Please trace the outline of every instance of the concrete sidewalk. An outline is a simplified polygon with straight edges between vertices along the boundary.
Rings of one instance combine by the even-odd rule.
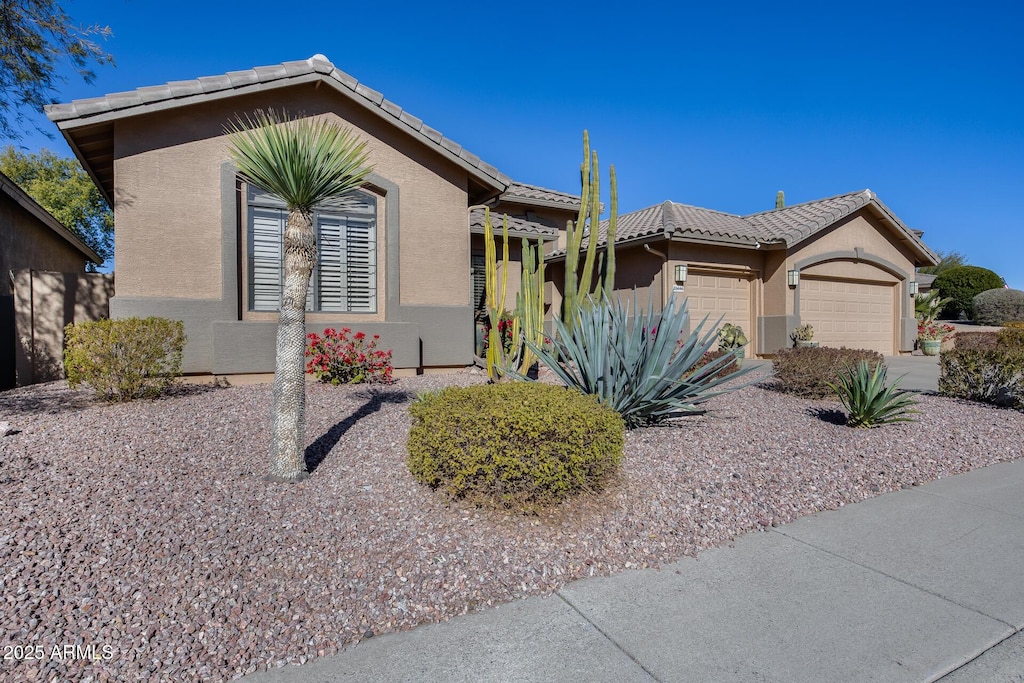
[[[531,598],[444,623],[373,638],[332,657],[245,677],[246,683],[356,681],[773,681],[785,682],[862,681],[1024,681],[1024,460],[1017,460],[808,517],[770,531],[743,536],[731,547],[714,549],[656,570],[643,570],[573,583],[549,598]]]
[[[938,390],[938,384],[940,373],[939,356],[907,355],[905,356],[885,356],[885,362],[887,369],[887,377],[890,381],[902,377],[899,387],[906,390],[934,392]]]

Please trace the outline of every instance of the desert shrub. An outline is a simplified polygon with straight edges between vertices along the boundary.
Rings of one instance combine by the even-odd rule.
[[[990,289],[1001,288],[1005,285],[1003,279],[991,270],[975,266],[963,266],[947,270],[936,277],[931,288],[938,291],[941,297],[951,300],[944,306],[940,317],[947,319],[957,319],[962,311],[966,312],[968,318],[973,319],[973,310],[972,303],[975,296]]]
[[[861,361],[856,367],[839,374],[837,383],[829,385],[837,394],[848,413],[847,425],[852,427],[869,428],[890,423],[913,421],[911,414],[919,412],[910,408],[918,403],[910,397],[910,392],[898,389],[900,379],[894,380],[890,386],[886,386],[886,367],[880,363],[876,364],[873,371],[869,367],[869,362]]]
[[[593,395],[620,414],[629,428],[659,423],[672,418],[704,413],[698,406],[716,396],[739,387],[720,388],[723,383],[749,372],[752,367],[725,374],[722,369],[736,360],[721,356],[692,372],[718,338],[715,329],[702,334],[703,321],[688,336],[681,333],[689,318],[685,299],[678,305],[673,304],[656,313],[652,302],[645,313],[634,308],[635,316],[619,299],[610,302],[590,300],[589,304],[574,312],[571,326],[556,318],[554,322],[557,334],[550,349],[538,347],[527,339],[525,343],[563,383],[583,393]]]
[[[624,423],[619,415],[590,396],[556,385],[520,382],[449,388],[424,396],[410,406],[413,423],[408,440],[408,468],[417,480],[456,498],[466,498],[479,504],[500,508],[528,509],[553,503],[577,492],[597,490],[622,460]]]
[[[307,359],[306,372],[314,375],[322,382],[333,384],[388,383],[392,381],[393,366],[391,350],[384,351],[375,348],[380,335],[367,336],[363,331],[352,334],[352,330],[346,327],[339,331],[332,328],[325,329],[322,337],[314,333],[307,334],[307,343],[305,354]]]
[[[180,376],[183,350],[186,339],[183,322],[158,317],[134,318],[94,321],[69,324],[65,329],[64,367],[69,386],[75,388],[83,384],[88,385],[98,396],[111,401],[125,401],[137,398],[159,396]]]
[[[786,393],[809,398],[824,398],[834,394],[829,384],[835,382],[848,368],[855,367],[862,362],[868,363],[871,370],[885,362],[880,353],[871,350],[821,347],[818,348],[800,348],[780,349],[776,354],[773,362],[775,373],[773,388]]]
[[[727,375],[737,371],[741,367],[738,362],[736,355],[733,351],[717,350],[711,350],[704,353],[701,357],[684,376],[688,376],[693,374],[710,363],[719,359],[726,358],[725,364],[719,367],[718,374]],[[727,358],[731,355],[731,359]]]
[[[1003,325],[1008,322],[1024,319],[1024,291],[1005,288],[998,288],[981,292],[974,297],[972,303],[975,322],[985,325]]]
[[[1012,321],[1006,322],[1004,326],[1007,328],[1016,329],[1024,329],[1024,321],[1018,321]]]
[[[954,339],[954,348],[957,350],[994,350],[997,345],[998,333],[989,331],[985,332],[961,332],[956,333]]]
[[[1011,348],[990,349],[957,349],[941,354],[940,361],[939,393],[947,396],[1024,409],[1024,350]]]
[[[996,335],[996,348],[1024,350],[1024,328],[1011,328],[1007,327],[999,331]]]

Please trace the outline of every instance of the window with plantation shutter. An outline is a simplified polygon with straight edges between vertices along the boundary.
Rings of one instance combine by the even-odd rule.
[[[312,274],[306,306],[309,312],[338,312],[373,313],[377,312],[376,229],[376,199],[364,193],[359,193],[342,206],[324,206],[314,211],[313,220],[317,236],[318,263]],[[279,199],[249,188],[249,308],[254,311],[279,311],[283,277],[283,236],[288,214]]]
[[[486,306],[485,296],[486,284],[486,263],[484,255],[475,254],[471,256],[471,280],[472,303],[474,312],[484,309]]]

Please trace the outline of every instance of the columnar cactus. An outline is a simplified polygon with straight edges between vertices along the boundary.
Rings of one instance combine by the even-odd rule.
[[[783,191],[781,189],[777,192],[775,204],[775,209],[781,209],[785,207],[785,196]]]
[[[617,222],[617,187],[614,166],[610,167],[611,201],[606,247],[608,256],[599,262],[597,258],[600,217],[600,178],[597,152],[590,149],[588,132],[584,130],[584,160],[581,166],[581,202],[577,220],[567,222],[567,236],[565,270],[565,282],[563,290],[562,320],[568,325],[572,325],[577,312],[590,297],[599,302],[611,297],[614,287],[615,263],[614,250]],[[582,272],[579,270],[583,238],[589,236]],[[595,285],[595,262],[597,266],[597,281]]]
[[[513,345],[511,350],[505,351],[499,325],[502,316],[505,312],[504,306],[507,290],[507,277],[509,265],[508,215],[503,218],[502,235],[503,240],[501,281],[499,286],[497,250],[489,208],[485,210],[485,272],[486,310],[490,324],[486,360],[489,379],[494,383],[510,372],[523,375],[536,360],[536,355],[522,344],[524,338],[541,346],[544,340],[544,271],[543,246],[532,246],[527,239],[523,238],[521,291],[516,295],[516,306],[513,313],[511,334]]]

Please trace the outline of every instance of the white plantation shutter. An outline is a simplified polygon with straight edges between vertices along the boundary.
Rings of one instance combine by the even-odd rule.
[[[484,300],[486,288],[486,261],[484,255],[471,255],[471,288],[472,304],[474,312],[482,309],[486,307],[486,303]]]
[[[284,225],[286,218],[285,212],[279,209],[255,207],[250,212],[250,276],[251,280],[250,305],[253,311],[279,311],[282,282],[282,242]]]
[[[347,296],[348,310],[354,312],[376,312],[376,255],[375,222],[372,217],[349,216],[347,220]]]
[[[317,211],[314,215],[314,226],[317,232],[318,264],[313,273],[306,305],[307,311],[372,313],[377,311],[376,230],[376,202],[372,196],[359,193],[355,201],[340,209]],[[276,198],[249,190],[250,208],[250,309],[256,311],[278,311],[283,281],[283,236],[287,215],[285,209],[253,204],[282,205]]]

